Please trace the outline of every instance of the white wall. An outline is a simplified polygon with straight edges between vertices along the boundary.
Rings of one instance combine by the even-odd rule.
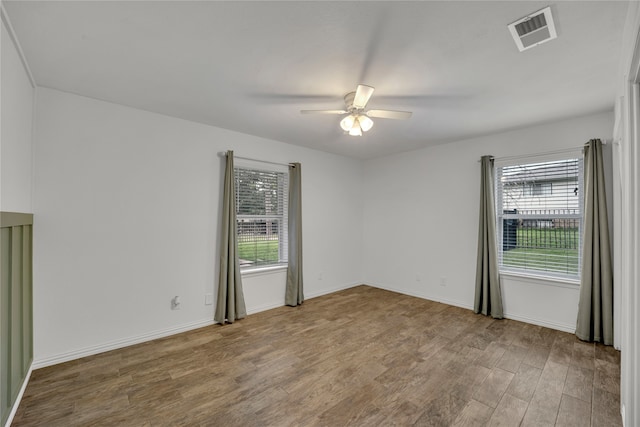
[[[391,290],[469,308],[473,307],[476,264],[480,165],[478,161],[482,155],[492,155],[498,158],[547,152],[569,148],[580,147],[591,138],[612,139],[613,113],[608,112],[447,144],[365,162],[364,177],[364,237],[363,256],[365,283]],[[579,287],[548,281],[503,277],[502,282],[505,313],[507,317],[568,331],[575,330]]]
[[[35,148],[35,206],[37,230],[34,236],[34,285],[35,367],[42,366],[212,322],[214,305],[204,305],[204,293],[216,293],[219,215],[224,159],[216,154],[231,148],[237,155],[278,162],[302,162],[303,192],[303,227],[305,294],[310,297],[359,284],[362,277],[362,202],[362,165],[360,161],[43,88],[38,88]],[[283,305],[285,273],[246,276],[244,286],[248,312]],[[170,310],[170,299],[177,294],[182,298],[181,310]]]
[[[13,42],[2,21],[1,48],[1,90],[0,121],[1,125],[0,146],[0,211],[24,212],[28,213],[32,212],[32,119],[34,90]]]

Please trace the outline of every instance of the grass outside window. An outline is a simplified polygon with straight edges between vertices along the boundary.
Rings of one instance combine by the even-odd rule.
[[[579,232],[577,228],[531,228],[523,227],[517,229],[517,237],[516,248],[502,251],[502,266],[510,268],[528,270],[537,270],[543,272],[550,272],[573,276],[579,275]]]
[[[279,239],[274,239],[270,240],[238,241],[238,252],[241,266],[255,266],[268,265],[279,261]]]

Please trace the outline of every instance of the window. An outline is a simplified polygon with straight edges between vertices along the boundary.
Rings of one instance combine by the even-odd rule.
[[[499,261],[501,271],[521,272],[572,279],[580,279],[581,237],[583,206],[582,193],[583,195],[582,158],[496,167],[496,208]]]
[[[288,173],[282,172],[237,167],[234,168],[236,191],[236,207],[238,254],[240,265],[242,269],[283,264],[287,263],[287,232],[288,228],[287,219]]]

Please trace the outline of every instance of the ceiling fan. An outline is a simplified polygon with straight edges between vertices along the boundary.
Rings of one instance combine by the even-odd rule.
[[[400,119],[409,119],[413,113],[404,111],[384,110],[365,110],[366,106],[374,91],[374,87],[360,84],[355,92],[347,93],[344,97],[346,108],[345,110],[301,110],[301,114],[328,114],[339,115],[348,114],[340,122],[341,128],[352,136],[361,136],[363,132],[370,130],[373,125],[371,118]]]

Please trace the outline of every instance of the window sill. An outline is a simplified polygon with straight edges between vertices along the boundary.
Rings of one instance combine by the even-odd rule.
[[[278,273],[284,271],[289,267],[285,264],[280,264],[282,265],[277,265],[261,267],[257,267],[251,268],[241,269],[241,276],[246,277],[244,276],[249,276],[270,274]]]
[[[500,271],[500,276],[504,276],[525,281],[530,283],[574,289],[579,288],[580,286],[580,280],[575,279],[538,275],[534,274],[510,271]]]

